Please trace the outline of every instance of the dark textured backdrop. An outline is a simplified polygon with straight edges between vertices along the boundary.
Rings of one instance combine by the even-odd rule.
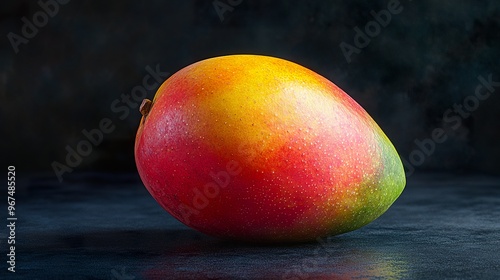
[[[140,115],[136,108],[117,110],[117,106],[124,106],[120,95],[129,95],[135,86],[140,86],[149,66],[171,74],[185,66],[202,59],[225,54],[246,53],[262,54],[280,57],[299,63],[323,75],[341,87],[363,106],[382,127],[404,159],[419,171],[479,172],[500,174],[500,132],[498,122],[500,115],[500,86],[487,98],[474,105],[472,113],[453,122],[444,120],[444,114],[456,104],[461,104],[474,94],[480,76],[500,82],[500,1],[400,1],[400,12],[391,16],[391,21],[372,38],[369,44],[350,56],[351,62],[347,61],[340,47],[341,42],[354,45],[355,27],[363,29],[373,18],[371,11],[377,12],[388,8],[389,1],[280,1],[221,0],[216,3],[236,4],[219,17],[212,1],[116,1],[72,1],[59,5],[44,25],[41,6],[35,1],[3,1],[0,5],[0,33],[2,37],[0,51],[0,141],[3,164],[15,164],[19,170],[51,172],[54,161],[65,164],[66,146],[75,148],[85,137],[81,131],[96,129],[103,118],[109,118],[115,127],[75,168],[73,172],[92,170],[105,171],[134,171],[133,142]],[[431,137],[434,128],[443,128],[449,138],[443,143],[435,143],[435,149],[422,159],[417,158],[425,153],[414,142]],[[26,38],[23,34],[24,16],[31,23],[36,19],[40,26]],[[13,48],[12,33],[24,38],[22,42]],[[147,96],[153,98],[153,90]],[[136,107],[132,101],[128,107]]]

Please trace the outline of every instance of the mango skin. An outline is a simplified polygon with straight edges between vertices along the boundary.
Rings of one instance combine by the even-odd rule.
[[[167,79],[157,91],[150,111],[141,121],[136,138],[135,155],[138,171],[146,188],[160,205],[181,222],[208,235],[229,239],[263,242],[294,242],[311,241],[321,237],[349,232],[370,223],[384,213],[402,193],[406,182],[402,163],[392,143],[365,110],[341,89],[327,79],[300,65],[278,58],[255,55],[228,55],[204,60],[185,67]]]

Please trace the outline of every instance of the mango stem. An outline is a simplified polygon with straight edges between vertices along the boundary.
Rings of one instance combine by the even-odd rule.
[[[140,113],[141,113],[144,118],[148,115],[152,107],[152,101],[148,99],[144,99],[141,104],[139,108]]]

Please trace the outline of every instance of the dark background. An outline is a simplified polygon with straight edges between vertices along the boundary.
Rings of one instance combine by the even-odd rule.
[[[370,12],[386,9],[388,1],[243,1],[219,17],[212,1],[117,1],[72,1],[59,7],[59,11],[25,44],[20,44],[17,55],[7,37],[10,32],[22,36],[23,16],[33,23],[33,15],[42,9],[36,1],[3,1],[0,5],[0,33],[2,37],[0,51],[0,140],[3,165],[16,165],[18,170],[54,173],[51,164],[55,161],[65,164],[66,146],[75,147],[84,137],[81,130],[98,128],[101,119],[110,118],[116,126],[73,171],[117,171],[134,172],[133,150],[134,138],[140,117],[136,107],[125,118],[111,109],[111,104],[123,94],[130,94],[133,87],[141,84],[149,66],[171,74],[196,61],[215,56],[241,53],[262,54],[284,58],[301,64],[328,78],[342,88],[363,106],[379,124],[393,142],[402,157],[409,161],[410,153],[416,149],[415,140],[428,138],[436,127],[444,128],[448,136],[445,143],[437,144],[435,151],[416,167],[417,171],[475,172],[500,175],[500,132],[498,128],[500,97],[496,91],[454,130],[443,121],[443,114],[455,104],[462,104],[464,98],[474,93],[480,75],[500,82],[500,1],[400,1],[403,12],[392,16],[391,22],[358,54],[353,54],[351,63],[347,62],[339,45],[343,42],[353,45],[356,25],[362,29],[373,18]],[[154,97],[154,91],[148,91],[148,98]]]

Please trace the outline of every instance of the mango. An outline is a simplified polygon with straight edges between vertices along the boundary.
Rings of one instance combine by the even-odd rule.
[[[206,234],[226,239],[261,242],[301,242],[352,231],[368,224],[383,214],[401,194],[406,182],[402,163],[392,143],[377,124],[362,107],[340,88],[322,76],[298,64],[278,58],[256,55],[229,55],[203,60],[185,67],[166,80],[157,91],[153,101],[145,100],[141,107],[142,117],[136,137],[135,158],[139,174],[146,188],[159,204],[174,217],[190,227]]]

